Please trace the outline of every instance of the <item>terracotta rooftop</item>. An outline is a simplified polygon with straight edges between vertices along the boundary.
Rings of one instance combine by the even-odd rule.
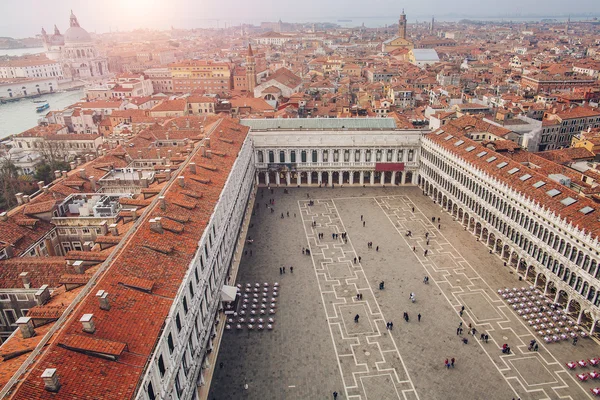
[[[600,213],[598,204],[591,200],[581,196],[571,189],[552,180],[548,176],[513,159],[502,153],[495,152],[464,136],[455,136],[446,132],[441,128],[427,135],[426,138],[461,158],[470,164],[510,187],[525,197],[554,213],[573,225],[585,230],[586,234],[591,234],[592,239],[600,236],[600,224],[598,220]],[[567,206],[562,201],[568,198],[576,200]],[[552,197],[547,193],[554,188],[559,193]],[[538,182],[544,182],[543,186],[537,187],[532,186]],[[516,154],[528,155],[528,152],[517,152]],[[528,174],[530,178],[524,179]]]
[[[224,119],[206,128],[211,138],[211,150],[224,153],[224,157],[203,158],[198,151],[191,159],[198,164],[210,164],[214,169],[197,168],[196,176],[211,180],[208,185],[189,179],[192,174],[186,167],[177,176],[185,176],[185,188],[173,183],[165,191],[166,209],[162,209],[156,204],[145,214],[138,228],[108,267],[93,289],[85,297],[59,331],[55,340],[22,378],[12,397],[16,399],[54,399],[56,395],[44,390],[44,383],[40,377],[45,368],[57,368],[62,386],[58,397],[72,399],[132,399],[159,336],[174,299],[198,246],[199,241],[219,199],[221,192],[249,129],[228,119]],[[107,342],[128,344],[116,362],[58,346],[73,335],[80,335]],[[166,230],[161,234],[150,230],[149,218],[168,216],[177,221],[184,220],[185,229],[179,233]],[[187,196],[182,191],[190,191],[202,194],[201,206],[190,209],[179,206],[175,203]],[[93,313],[96,330],[93,336],[82,333],[80,319],[82,314]],[[100,310],[95,294],[99,288],[108,292],[112,307],[109,312]],[[152,281],[150,292],[140,290],[123,283],[141,282]],[[169,243],[174,248],[167,255],[147,247]],[[85,344],[96,348],[99,344]]]
[[[52,288],[59,286],[60,275],[73,271],[73,267],[67,265],[64,257],[18,257],[0,261],[0,288],[24,288],[23,279],[19,275],[23,272],[28,272],[31,284],[31,288],[38,288],[47,283]]]

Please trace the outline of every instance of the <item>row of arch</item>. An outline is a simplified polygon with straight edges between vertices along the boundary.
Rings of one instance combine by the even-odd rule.
[[[554,296],[554,301],[562,305],[575,319],[592,333],[596,332],[596,321],[595,314],[600,304],[600,292],[597,283],[581,274],[582,269],[597,279],[600,275],[597,261],[586,254],[580,256],[580,249],[575,254],[570,246],[569,257],[565,257],[568,242],[541,226],[537,221],[533,222],[533,232],[544,232],[537,238],[542,240],[552,234],[552,250],[557,242],[556,249],[563,249],[558,256],[548,251],[548,246],[532,240],[514,227],[514,223],[498,217],[488,210],[480,199],[474,200],[478,192],[470,193],[463,187],[459,188],[454,181],[439,173],[435,168],[428,164],[430,153],[422,151],[423,156],[419,180],[419,184],[425,193],[431,197],[458,220],[481,241],[487,245],[491,253],[495,253],[504,260],[505,264],[513,268],[532,284],[538,287],[548,296]],[[523,218],[523,228],[532,226],[532,219],[520,212],[519,219]],[[518,211],[511,210],[511,214]]]

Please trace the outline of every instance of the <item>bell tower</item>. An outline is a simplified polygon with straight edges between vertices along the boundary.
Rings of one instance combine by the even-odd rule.
[[[249,44],[248,49],[248,53],[246,59],[246,74],[247,86],[248,92],[254,95],[254,89],[256,86],[256,67],[255,58],[252,49],[251,44]]]
[[[403,39],[406,39],[406,28],[407,30],[406,21],[406,16],[403,8],[401,16],[400,14],[398,33],[398,36]]]

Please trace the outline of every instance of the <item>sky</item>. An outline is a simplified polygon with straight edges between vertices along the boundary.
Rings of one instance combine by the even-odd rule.
[[[376,0],[176,0],[0,0],[0,35],[18,38],[35,36],[44,27],[51,32],[55,23],[62,33],[68,28],[70,9],[76,14],[82,27],[91,32],[103,32],[141,28],[155,29],[209,27],[220,26],[247,23],[258,24],[262,21],[307,22],[334,22],[338,19],[351,19],[357,25],[364,23],[368,27],[382,26],[395,20],[404,6],[409,22],[428,19],[435,14],[438,20],[453,20],[465,17],[504,17],[509,18],[519,16],[554,16],[579,15],[600,16],[600,0],[504,0],[500,1],[480,0],[422,0],[418,1]]]

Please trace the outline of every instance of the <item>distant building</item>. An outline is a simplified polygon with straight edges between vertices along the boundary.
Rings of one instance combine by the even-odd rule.
[[[229,64],[203,60],[188,60],[170,64],[168,67],[172,75],[173,85],[173,92],[180,93],[188,93],[197,90],[203,90],[208,93],[217,93],[232,89],[232,76],[231,69]]]
[[[437,53],[434,49],[412,49],[409,53],[409,61],[413,64],[417,66],[422,68],[428,65],[432,65],[441,62]]]
[[[410,49],[414,48],[413,43],[407,39],[406,33],[407,29],[407,21],[406,16],[403,9],[401,15],[400,15],[398,31],[398,35],[384,42],[382,46],[382,51],[388,53],[394,50],[399,49]]]
[[[51,60],[58,61],[61,65],[65,79],[81,79],[100,78],[109,75],[108,64],[107,58],[100,55],[93,43],[90,34],[80,26],[76,16],[71,12],[69,28],[63,36],[55,25],[54,35],[49,36],[43,28],[42,35],[46,56]]]

